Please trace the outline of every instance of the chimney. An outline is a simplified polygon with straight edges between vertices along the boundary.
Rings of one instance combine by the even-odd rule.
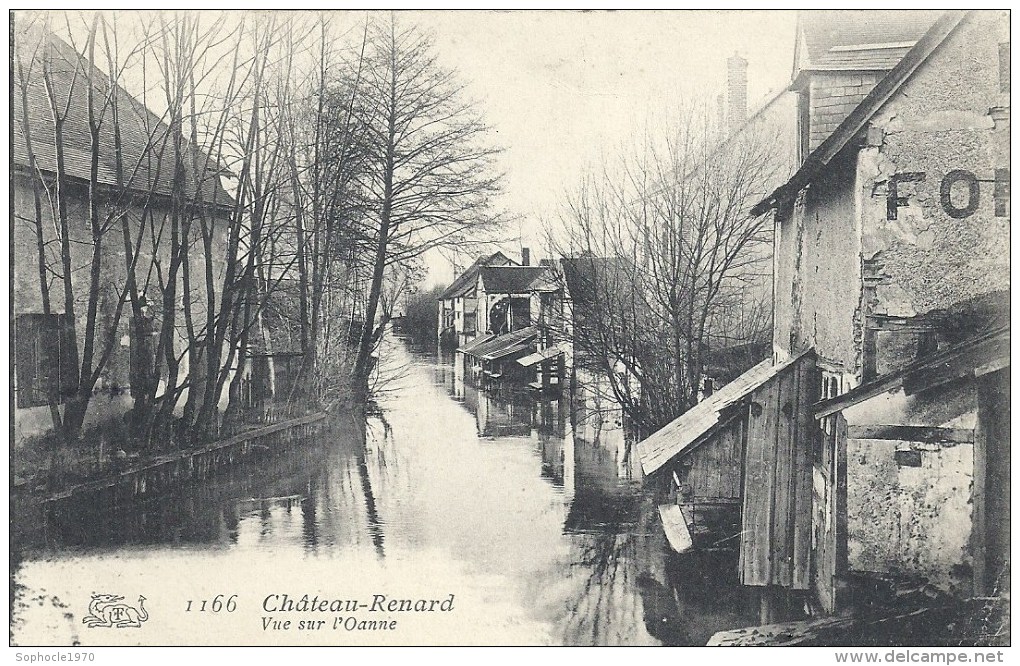
[[[747,61],[736,53],[731,57],[727,59],[728,117],[728,127],[730,135],[734,134],[746,122],[747,110]]]
[[[521,262],[522,266],[530,266],[530,249],[524,246],[521,251],[522,260]]]

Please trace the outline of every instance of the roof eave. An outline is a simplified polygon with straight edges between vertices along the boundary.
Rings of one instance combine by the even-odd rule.
[[[812,407],[815,419],[821,419],[887,392],[899,389],[909,376],[933,368],[950,365],[951,360],[973,351],[987,352],[987,357],[995,361],[1004,359],[1008,365],[1009,354],[1010,326],[1006,325],[980,335],[929,357],[921,359],[899,369],[878,377],[841,395],[816,402]],[[964,377],[966,373],[955,373],[954,378]],[[974,371],[981,370],[983,366],[974,368]],[[993,363],[992,368],[999,367]]]
[[[969,12],[962,10],[948,11],[926,32],[901,60],[850,113],[836,129],[810,154],[801,167],[790,180],[751,208],[752,215],[761,215],[793,197],[811,182],[817,174],[865,128],[866,124],[899,88],[954,30]]]

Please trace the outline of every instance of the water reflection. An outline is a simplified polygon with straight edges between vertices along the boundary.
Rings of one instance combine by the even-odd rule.
[[[713,631],[743,625],[751,620],[732,581],[734,564],[684,559],[669,554],[652,500],[642,492],[640,469],[620,413],[602,391],[580,382],[571,395],[542,399],[514,389],[482,391],[465,383],[455,358],[408,353],[399,342],[389,341],[388,353],[405,372],[392,393],[381,399],[382,417],[354,413],[334,420],[321,438],[289,449],[260,451],[257,458],[206,483],[187,486],[174,495],[134,506],[108,507],[81,502],[16,514],[15,533],[31,563],[19,576],[26,587],[42,587],[47,571],[64,563],[90,562],[92,557],[113,558],[129,569],[136,557],[166,559],[184,548],[193,566],[225,577],[265,558],[275,571],[308,569],[309,562],[359,563],[356,569],[367,585],[422,579],[420,571],[443,566],[442,588],[479,605],[481,620],[493,625],[477,636],[451,624],[448,642],[470,642],[483,635],[489,643],[642,644],[704,644]]]

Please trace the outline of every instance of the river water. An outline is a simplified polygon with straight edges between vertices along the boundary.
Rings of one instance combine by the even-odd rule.
[[[652,499],[643,492],[639,464],[610,400],[582,387],[574,399],[538,400],[526,394],[481,391],[465,383],[453,359],[409,350],[403,341],[387,340],[379,414],[362,419],[339,419],[320,437],[263,462],[242,465],[206,483],[187,485],[172,495],[132,506],[104,507],[84,499],[39,514],[15,514],[14,531],[22,559],[13,579],[19,592],[11,636],[19,644],[434,644],[703,645],[715,631],[753,624],[755,617],[733,580],[735,564],[728,556],[679,557],[669,552]],[[335,600],[416,599],[451,600],[451,611],[380,613],[304,613],[281,610],[282,595]],[[149,619],[136,629],[91,628],[82,623],[93,593],[119,594],[134,606],[141,595]],[[392,629],[352,630],[344,615],[397,622]],[[223,607],[234,594],[232,611]]]

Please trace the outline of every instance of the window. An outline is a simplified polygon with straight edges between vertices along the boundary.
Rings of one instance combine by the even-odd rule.
[[[19,408],[37,407],[49,404],[51,397],[59,404],[77,389],[78,381],[77,367],[73,360],[76,356],[74,325],[65,314],[18,314],[15,325],[16,403]]]
[[[799,136],[798,155],[799,160],[802,164],[810,153],[810,143],[811,129],[810,125],[811,111],[811,105],[810,86],[806,85],[798,94],[798,138]]]

